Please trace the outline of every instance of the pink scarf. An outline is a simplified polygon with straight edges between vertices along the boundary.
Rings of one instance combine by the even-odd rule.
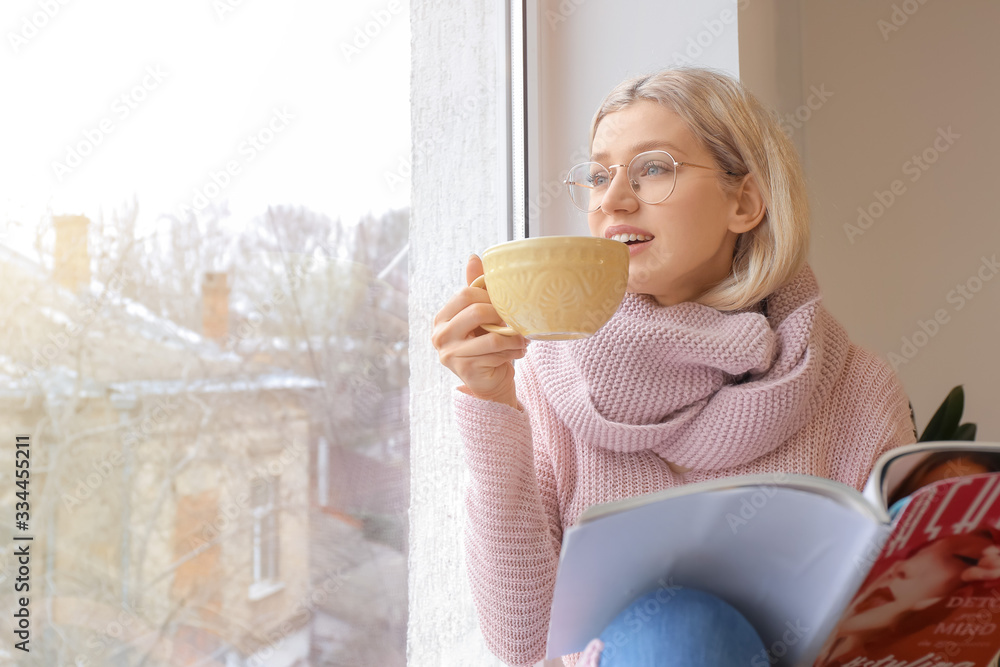
[[[845,364],[849,341],[846,331],[822,306],[816,278],[807,264],[791,281],[768,296],[766,313],[749,311],[723,312],[690,301],[663,308],[650,296],[627,294],[616,315],[593,337],[580,341],[532,343],[528,361],[537,368],[539,383],[557,415],[582,442],[620,452],[653,451],[671,463],[692,469],[717,470],[747,463],[775,449],[807,423],[831,391]]]

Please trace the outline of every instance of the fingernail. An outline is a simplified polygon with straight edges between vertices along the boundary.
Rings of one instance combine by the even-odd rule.
[[[467,262],[471,261],[474,258],[478,258],[478,256],[476,253],[471,253],[467,259]]]

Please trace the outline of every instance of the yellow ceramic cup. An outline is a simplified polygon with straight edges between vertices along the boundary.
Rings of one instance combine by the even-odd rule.
[[[584,338],[592,335],[606,323],[616,311],[625,293],[628,278],[629,252],[625,243],[602,238],[578,236],[550,236],[513,241],[491,247],[483,253],[484,274],[471,285],[487,288],[492,304],[508,327],[484,325],[486,330],[507,335],[520,334],[530,339],[549,340],[563,340]]]

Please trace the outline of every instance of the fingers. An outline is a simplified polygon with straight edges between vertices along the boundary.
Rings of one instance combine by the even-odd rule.
[[[499,401],[517,407],[513,361],[525,357],[528,341],[521,335],[509,336],[485,331],[482,326],[488,324],[504,324],[484,288],[464,287],[456,292],[435,316],[431,341],[438,353],[440,362],[461,379],[467,389],[480,398]],[[466,264],[466,279],[470,284],[483,274],[482,262],[478,256],[472,255]]]
[[[510,351],[525,350],[528,344],[528,340],[521,336],[508,336],[496,333],[485,333],[481,335],[468,337],[462,342],[460,349],[456,350],[455,356],[462,357],[477,357]]]
[[[435,316],[434,323],[436,325],[449,321],[472,304],[487,304],[492,308],[488,293],[482,289],[469,287],[465,287],[458,291],[441,309]],[[490,323],[493,320],[483,320]]]
[[[983,554],[977,565],[967,569],[962,573],[961,580],[966,581],[993,580],[1000,578],[1000,547],[994,545],[984,548]]]
[[[528,351],[524,348],[520,349],[513,349],[486,355],[457,358],[452,359],[452,365],[460,371],[467,367],[471,368],[473,362],[480,368],[491,368],[496,369],[503,366],[507,363],[523,358]]]
[[[987,580],[992,580],[1000,578],[1000,569],[989,569],[978,566],[974,566],[962,572],[961,580],[965,582],[969,582]]]
[[[467,262],[466,269],[466,281],[467,285],[471,285],[473,281],[484,273],[484,270],[482,260],[475,254],[471,254]]]
[[[453,317],[449,324],[453,327],[455,335],[459,338],[467,338],[484,324],[504,325],[503,321],[491,303],[476,303],[467,307]],[[523,336],[509,336],[510,339],[519,339],[518,344],[510,347],[523,346]]]
[[[500,324],[499,317],[490,304],[472,304],[450,320],[436,324],[432,336],[432,343],[447,365],[446,357],[471,357],[513,350],[521,350],[527,348],[527,341],[522,335],[508,336],[496,333],[487,333],[480,328],[481,324],[492,323]],[[476,335],[477,330],[482,333]]]

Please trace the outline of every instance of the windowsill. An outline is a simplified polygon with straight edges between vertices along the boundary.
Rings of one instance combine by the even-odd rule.
[[[285,588],[284,582],[270,581],[264,581],[251,584],[248,589],[248,599],[252,601],[260,600],[276,593]]]

